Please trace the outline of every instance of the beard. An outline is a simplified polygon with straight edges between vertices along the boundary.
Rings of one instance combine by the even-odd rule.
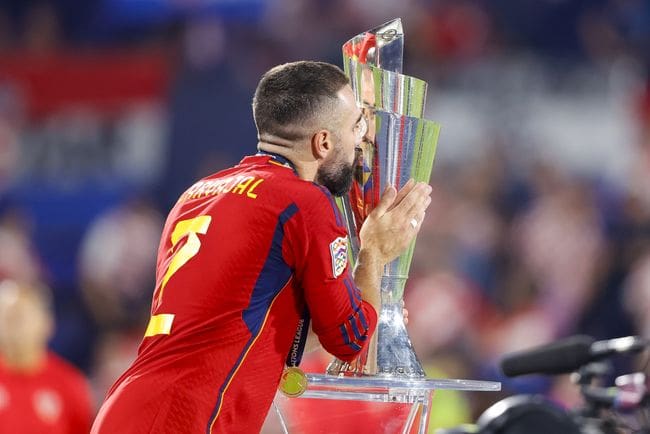
[[[337,197],[345,196],[350,190],[354,179],[355,169],[355,163],[350,164],[340,160],[337,160],[331,164],[323,165],[318,168],[315,181],[329,190],[331,194]]]

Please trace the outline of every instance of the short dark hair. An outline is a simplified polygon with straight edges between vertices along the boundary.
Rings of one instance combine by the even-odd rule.
[[[270,134],[287,139],[292,140],[303,138],[308,131],[305,131],[305,124],[313,123],[323,112],[327,105],[335,102],[337,98],[337,92],[350,82],[341,69],[329,63],[310,61],[298,61],[277,66],[266,72],[262,77],[256,89],[253,101],[253,114],[259,135]]]

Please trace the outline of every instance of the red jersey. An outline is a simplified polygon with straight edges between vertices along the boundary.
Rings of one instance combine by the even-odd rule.
[[[49,354],[41,367],[33,372],[25,373],[12,371],[0,362],[0,433],[41,434],[87,434],[92,420],[92,407],[89,387],[83,374],[71,365],[53,354]]]
[[[153,296],[151,319],[136,360],[110,390],[93,426],[92,434],[169,433],[254,433],[260,430],[275,393],[286,360],[295,355],[294,336],[307,310],[314,330],[326,350],[343,360],[352,360],[366,344],[376,325],[377,316],[372,306],[363,301],[348,272],[346,228],[329,192],[317,184],[300,179],[288,161],[278,156],[257,155],[243,159],[239,165],[198,181],[184,193],[169,214],[162,236],[157,263],[157,286]]]

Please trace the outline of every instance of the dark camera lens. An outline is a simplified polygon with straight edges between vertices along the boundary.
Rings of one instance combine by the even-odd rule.
[[[566,411],[541,396],[514,396],[500,401],[489,408],[481,415],[477,423],[479,428],[478,434],[579,434],[581,430]]]

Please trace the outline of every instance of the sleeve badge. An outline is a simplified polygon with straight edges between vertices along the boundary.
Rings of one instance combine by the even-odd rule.
[[[348,242],[347,237],[337,237],[330,245],[330,250],[332,262],[332,269],[334,277],[336,278],[342,274],[345,269],[347,265],[348,259],[348,250],[347,246]]]

